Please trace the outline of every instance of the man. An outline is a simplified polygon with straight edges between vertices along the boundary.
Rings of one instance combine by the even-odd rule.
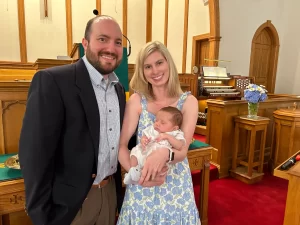
[[[115,20],[108,16],[99,16],[90,20],[87,24],[84,37],[82,43],[85,50],[85,56],[74,64],[51,68],[37,72],[32,81],[29,91],[27,105],[20,137],[19,158],[25,183],[26,201],[26,206],[28,214],[35,225],[111,225],[115,223],[116,207],[117,207],[116,192],[120,193],[121,183],[120,169],[117,162],[120,132],[125,106],[125,96],[124,89],[113,72],[121,62],[123,50],[121,29]]]

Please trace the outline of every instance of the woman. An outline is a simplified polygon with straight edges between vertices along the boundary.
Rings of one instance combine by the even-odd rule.
[[[130,86],[135,92],[127,102],[120,140],[119,159],[122,166],[128,171],[130,167],[129,152],[127,147],[130,139],[138,127],[137,135],[139,143],[143,129],[154,123],[156,113],[162,108],[168,106],[176,107],[181,110],[183,117],[183,122],[181,127],[187,144],[179,150],[174,149],[174,159],[170,164],[167,176],[164,183],[160,186],[148,187],[144,187],[148,180],[156,179],[156,175],[160,175],[164,166],[169,159],[169,152],[165,149],[158,149],[149,155],[144,166],[140,183],[143,186],[137,185],[127,185],[125,196],[118,222],[119,225],[147,224],[178,224],[195,225],[200,224],[198,212],[195,202],[193,190],[193,186],[188,161],[186,157],[189,145],[192,139],[198,115],[198,102],[196,98],[188,93],[183,93],[181,89],[176,67],[172,58],[168,50],[162,43],[155,41],[146,44],[140,51],[137,58],[135,72],[131,81]]]

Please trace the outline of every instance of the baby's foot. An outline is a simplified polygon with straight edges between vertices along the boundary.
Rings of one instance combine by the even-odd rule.
[[[132,181],[130,173],[126,173],[124,179],[124,184],[129,185],[127,184],[132,184],[133,180]]]
[[[141,171],[138,166],[136,167],[131,167],[129,171],[125,175],[124,180],[124,184],[137,184],[140,178],[141,172],[139,171]]]
[[[141,174],[141,170],[139,166],[135,166],[137,167],[133,167],[129,170],[132,170],[130,171],[132,180],[136,182],[138,182],[140,180]]]

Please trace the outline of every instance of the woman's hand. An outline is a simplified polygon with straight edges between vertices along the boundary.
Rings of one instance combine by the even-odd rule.
[[[147,158],[144,165],[139,183],[140,184],[142,185],[143,183],[156,178],[156,176],[162,174],[160,173],[164,173],[163,168],[166,164],[168,162],[169,156],[169,149],[165,148],[160,148],[162,149],[158,149],[152,152]]]
[[[156,176],[153,180],[149,181],[145,181],[142,183],[138,183],[144,187],[149,187],[158,186],[162,185],[165,181],[167,174],[168,170],[168,166],[164,166],[162,169],[161,173]]]

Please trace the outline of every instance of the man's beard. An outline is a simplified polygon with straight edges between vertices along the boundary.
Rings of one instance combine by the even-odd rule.
[[[107,75],[111,73],[121,64],[121,60],[118,60],[118,56],[116,54],[103,51],[99,52],[98,55],[97,55],[91,51],[89,45],[86,51],[86,57],[89,62],[99,73],[103,75]],[[114,57],[116,61],[115,65],[114,67],[111,63],[111,67],[108,67],[100,63],[102,62],[98,60],[101,54],[113,56]]]

